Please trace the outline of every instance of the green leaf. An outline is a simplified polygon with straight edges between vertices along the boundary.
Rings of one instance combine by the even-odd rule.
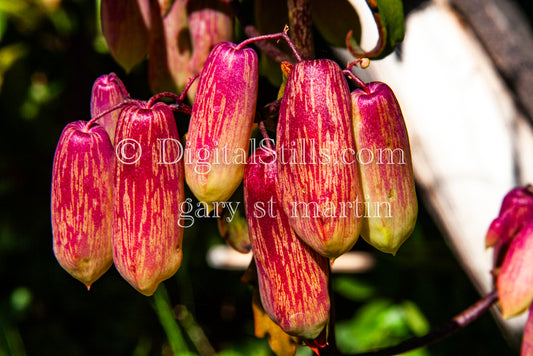
[[[430,326],[427,320],[417,305],[410,301],[407,301],[402,304],[404,316],[406,322],[413,333],[417,336],[422,336],[430,331]]]
[[[385,28],[386,34],[385,44],[380,56],[381,58],[393,52],[397,44],[403,41],[405,33],[405,23],[403,9],[403,5],[401,0],[374,0],[378,8],[382,18],[383,27]]]
[[[416,305],[409,301],[398,304],[393,304],[392,301],[384,299],[375,299],[360,308],[351,320],[338,322],[336,325],[336,334],[338,347],[342,352],[351,353],[361,352],[391,346],[397,344],[411,337],[423,335],[429,331],[429,326],[427,321]],[[408,354],[420,356],[426,354],[424,348]]]
[[[356,42],[352,38],[350,33],[347,38],[347,46],[352,55],[358,58],[362,58],[381,59],[393,52],[397,44],[403,41],[405,33],[405,22],[403,8],[403,4],[401,0],[366,0],[367,4],[372,12],[379,32],[379,39],[375,48],[367,52],[362,51]]]
[[[362,281],[352,277],[347,277],[341,276],[334,279],[334,290],[340,295],[350,300],[358,302],[367,300],[375,294],[375,288],[371,285]]]

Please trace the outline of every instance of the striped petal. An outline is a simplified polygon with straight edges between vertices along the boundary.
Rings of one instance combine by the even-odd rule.
[[[114,72],[109,74],[100,76],[93,84],[91,98],[91,118],[93,118],[123,102],[129,95],[123,83]],[[119,110],[115,110],[101,117],[98,121],[106,130],[111,140],[111,143],[114,144],[114,139],[117,121],[120,112]]]
[[[193,105],[185,152],[185,173],[186,181],[194,195],[211,210],[213,202],[223,202],[228,200],[242,181],[248,151],[256,105],[258,85],[258,55],[250,48],[237,49],[235,44],[223,41],[214,47],[206,62],[199,79],[198,91]]]
[[[521,313],[527,309],[533,300],[533,221],[531,221],[520,230],[516,236],[511,242],[502,264],[500,272],[497,278],[497,289],[504,319]]]
[[[67,125],[62,132],[54,157],[51,196],[51,211],[54,253],[61,266],[75,278],[79,280],[88,287],[109,269],[112,264],[111,233],[112,213],[112,199],[114,151],[106,131],[99,124],[88,127],[86,121],[77,121]]]
[[[336,258],[351,248],[357,241],[361,227],[361,216],[358,211],[362,196],[357,165],[352,159],[355,152],[355,145],[351,123],[350,95],[347,83],[339,66],[333,61],[321,59],[317,60],[302,61],[293,66],[290,72],[281,104],[277,132],[277,151],[280,189],[283,209],[288,216],[291,225],[301,239],[322,255],[331,258]]]
[[[116,268],[127,281],[142,294],[149,295],[153,294],[160,282],[171,277],[179,268],[182,258],[181,244],[183,229],[178,222],[180,217],[179,209],[184,200],[183,173],[183,164],[180,154],[179,137],[173,113],[168,106],[162,103],[157,103],[152,107],[147,107],[145,102],[131,101],[124,107],[119,118],[115,140],[117,157],[114,180],[113,223],[113,257]],[[163,141],[170,139],[174,141]]]
[[[244,185],[246,211],[253,254],[257,269],[260,297],[265,311],[285,332],[291,335],[312,339],[316,338],[324,328],[329,318],[330,303],[328,293],[328,259],[321,256],[301,241],[291,228],[288,219],[280,205],[278,186],[277,164],[275,160],[276,152],[266,148],[259,148],[250,158],[245,170]]]
[[[187,6],[189,29],[191,36],[193,52],[190,60],[187,65],[188,72],[192,75],[200,73],[213,46],[220,42],[232,41],[234,28],[233,14],[230,5],[219,0],[197,0],[188,2]],[[193,98],[197,88],[193,85],[188,92],[189,97]]]
[[[409,140],[407,131],[400,107],[393,92],[385,83],[373,82],[368,84],[369,94],[360,88],[351,93],[353,113],[353,127],[357,150],[357,160],[360,168],[362,188],[364,196],[365,211],[361,236],[370,244],[379,250],[388,253],[395,254],[403,242],[409,237],[413,230],[416,222],[418,210]]]

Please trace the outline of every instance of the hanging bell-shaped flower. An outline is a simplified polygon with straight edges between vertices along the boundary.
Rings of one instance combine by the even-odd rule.
[[[109,74],[100,76],[93,84],[91,98],[91,117],[94,118],[103,113],[122,103],[129,95],[123,83],[114,72]],[[104,115],[98,119],[99,124],[105,128],[111,140],[111,143],[114,144],[115,129],[120,111],[118,110],[114,110]]]
[[[193,52],[190,60],[187,65],[188,72],[192,75],[200,73],[212,48],[219,42],[232,41],[234,28],[233,13],[229,4],[218,0],[196,0],[188,2],[187,7],[189,29],[191,36]],[[197,87],[193,85],[188,91],[189,97],[194,98]]]
[[[276,157],[276,151],[261,146],[250,158],[245,170],[244,183],[246,213],[254,258],[257,269],[259,290],[263,307],[267,314],[288,334],[314,340],[321,332],[329,319],[330,302],[328,294],[328,259],[320,255],[300,240],[292,229],[280,203]]]
[[[102,31],[113,58],[128,72],[136,65],[140,63],[145,57],[148,51],[150,19],[150,0],[101,0],[101,21]]]
[[[51,194],[51,215],[53,235],[53,250],[58,261],[65,270],[88,287],[109,269],[113,262],[111,244],[112,222],[112,206],[114,151],[109,138],[104,128],[97,124],[89,126],[87,121],[78,121],[68,124],[63,130],[55,152],[53,168]]]
[[[247,158],[256,105],[258,85],[258,56],[251,48],[240,48],[233,43],[223,42],[215,46],[211,52],[199,77],[198,91],[193,105],[185,152],[185,175],[187,184],[198,200],[211,210],[214,202],[223,202],[228,200],[242,181],[245,163]]]
[[[158,103],[152,106],[145,102],[131,101],[124,106],[119,118],[115,139],[115,146],[117,157],[114,177],[113,226],[113,257],[116,268],[125,279],[142,294],[149,295],[153,294],[160,282],[171,277],[179,268],[182,258],[181,248],[183,228],[179,223],[181,206],[184,200],[183,171],[182,153],[177,129],[172,111],[166,104]]]
[[[301,239],[322,255],[334,259],[350,249],[358,239],[362,221],[362,213],[358,212],[362,198],[358,169],[355,159],[355,145],[351,123],[351,109],[348,85],[340,67],[331,60],[321,59],[319,60],[304,60],[294,65],[289,74],[280,108],[277,135],[277,157],[282,206],[289,219],[291,225]]]
[[[353,124],[354,133],[357,149],[357,160],[359,164],[364,200],[365,211],[361,235],[367,242],[379,250],[388,253],[394,254],[405,240],[409,237],[413,230],[416,222],[418,209],[408,134],[401,111],[400,107],[392,90],[386,84],[378,82],[368,83],[366,90],[358,89],[352,92]]]
[[[512,240],[506,253],[497,278],[497,289],[503,317],[506,318],[517,315],[525,311],[530,306],[533,301],[533,219],[523,227]]]

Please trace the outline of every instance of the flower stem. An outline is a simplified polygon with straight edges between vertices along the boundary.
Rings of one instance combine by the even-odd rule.
[[[199,75],[198,73],[197,75],[190,79],[180,96],[174,93],[170,92],[164,92],[156,94],[150,98],[146,105],[147,108],[152,108],[156,101],[162,98],[169,98],[173,99],[177,102],[175,103],[167,105],[174,111],[181,112],[187,114],[191,114],[191,107],[184,103],[185,98],[187,91],[190,87],[194,81]]]
[[[304,59],[312,59],[315,57],[314,52],[314,44],[312,32],[311,5],[311,0],[288,0],[287,4],[289,16],[289,24],[291,31],[291,37],[298,51]]]
[[[161,324],[167,335],[167,338],[172,350],[173,354],[177,355],[188,354],[189,351],[180,327],[176,319],[172,308],[170,304],[166,288],[161,284],[153,295],[154,304],[154,308],[159,318]]]
[[[294,44],[291,40],[287,34],[288,29],[287,25],[282,32],[273,34],[262,35],[246,39],[242,42],[236,47],[237,50],[242,48],[247,45],[254,42],[266,40],[278,39],[278,40],[282,38],[286,41],[298,62],[301,61],[301,57]]]
[[[117,104],[106,110],[100,113],[94,117],[86,124],[85,128],[88,129],[94,125],[100,118],[110,113],[123,107],[127,102],[130,102],[134,99],[126,98],[122,101],[123,102]]]
[[[366,93],[367,94],[371,94],[371,92],[367,85],[349,69],[345,69],[344,71],[343,69],[343,73],[356,82]]]
[[[430,344],[435,342],[450,335],[456,331],[466,326],[479,317],[493,305],[498,299],[497,291],[494,290],[490,293],[456,316],[445,324],[438,328],[431,331],[426,335],[409,339],[399,344],[394,346],[367,352],[360,353],[344,356],[389,356],[398,354],[413,350]]]
[[[149,100],[146,105],[147,108],[152,108],[156,101],[157,101],[163,98],[169,98],[173,99],[177,102],[180,102],[180,98],[177,94],[170,92],[161,92],[163,93],[158,93],[152,96]]]
[[[268,134],[267,130],[265,126],[264,121],[260,121],[258,124],[259,129],[262,135],[264,140],[266,141],[267,147],[267,148],[272,149],[273,149],[272,147],[271,140]]]
[[[179,101],[184,103],[187,93],[191,86],[194,82],[200,75],[200,73],[198,73],[188,80],[188,81],[180,96],[179,97]]]

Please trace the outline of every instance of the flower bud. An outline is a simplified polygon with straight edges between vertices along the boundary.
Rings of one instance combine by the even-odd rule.
[[[218,220],[218,229],[220,234],[232,248],[239,252],[246,254],[250,252],[251,247],[248,230],[248,226],[245,218],[237,209],[231,217],[230,214],[226,209]]]
[[[157,1],[152,1],[151,6],[151,24],[148,67],[150,88],[154,92],[162,92],[167,91],[176,93],[181,91],[185,86],[187,81],[191,75],[187,70],[187,63],[191,55],[191,46],[188,34],[188,29],[186,8],[187,0],[175,0],[168,13],[161,13],[165,9],[160,7],[164,5]]]
[[[361,235],[367,242],[379,250],[388,253],[395,254],[399,247],[411,234],[415,226],[418,210],[408,134],[400,108],[393,92],[385,83],[373,82],[367,85],[368,93],[362,89],[358,89],[352,92],[353,129],[357,148],[357,158],[360,170],[362,187],[364,196],[365,214]]]
[[[93,84],[91,98],[91,117],[93,118],[123,102],[129,95],[123,83],[114,72],[109,74],[100,76]],[[112,144],[114,144],[115,129],[119,114],[119,110],[116,110],[102,116],[98,121],[101,126],[103,126],[108,134]]]
[[[232,40],[234,27],[232,10],[230,5],[219,0],[198,0],[188,2],[187,6],[189,29],[191,36],[193,52],[187,66],[188,72],[193,76],[200,73],[211,50],[216,43]],[[197,88],[193,85],[187,92],[193,98]]]
[[[216,45],[211,52],[199,77],[198,91],[193,105],[185,152],[185,172],[186,182],[195,196],[211,210],[213,203],[227,201],[239,185],[242,179],[248,151],[256,105],[258,85],[258,60],[256,52],[249,48],[239,48],[233,43],[223,42]]]
[[[328,260],[317,253],[301,241],[291,228],[287,217],[281,207],[279,198],[276,153],[271,149],[261,147],[251,156],[245,169],[244,184],[246,212],[252,249],[257,270],[259,289],[262,304],[267,314],[288,334],[309,339],[316,338],[327,323],[329,316],[330,303],[328,293]]]
[[[112,264],[111,231],[112,227],[112,200],[114,152],[106,131],[99,125],[88,127],[86,121],[78,121],[68,124],[63,130],[55,152],[53,169],[51,195],[51,213],[54,253],[61,266],[69,273],[88,287],[109,269]]]
[[[361,227],[361,215],[358,211],[362,196],[357,167],[354,157],[355,145],[351,123],[350,95],[347,83],[339,66],[333,61],[322,59],[302,61],[294,65],[290,71],[280,109],[277,134],[277,149],[281,203],[292,227],[301,239],[322,255],[331,258],[336,258],[351,248],[357,241]]]
[[[119,117],[115,139],[117,159],[115,167],[113,215],[113,255],[115,266],[122,276],[135,288],[144,295],[152,295],[161,281],[170,278],[179,268],[182,258],[181,247],[183,228],[178,222],[180,218],[180,207],[184,200],[182,155],[176,123],[171,109],[163,103],[157,103],[150,107],[144,102],[132,101],[126,104]]]
[[[487,247],[491,247],[500,243],[504,244],[509,242],[524,225],[526,223],[533,220],[533,186],[519,187],[513,189],[504,197],[499,215],[491,224],[485,239]]]
[[[150,18],[149,13],[149,0],[102,0],[101,5],[101,17],[102,31],[112,55],[117,62],[128,72],[136,65],[144,59],[148,51]]]
[[[530,220],[525,226],[520,229],[515,238],[511,241],[502,263],[500,272],[497,277],[497,288],[503,317],[508,318],[519,314],[526,310],[531,304],[533,300],[533,220]]]

